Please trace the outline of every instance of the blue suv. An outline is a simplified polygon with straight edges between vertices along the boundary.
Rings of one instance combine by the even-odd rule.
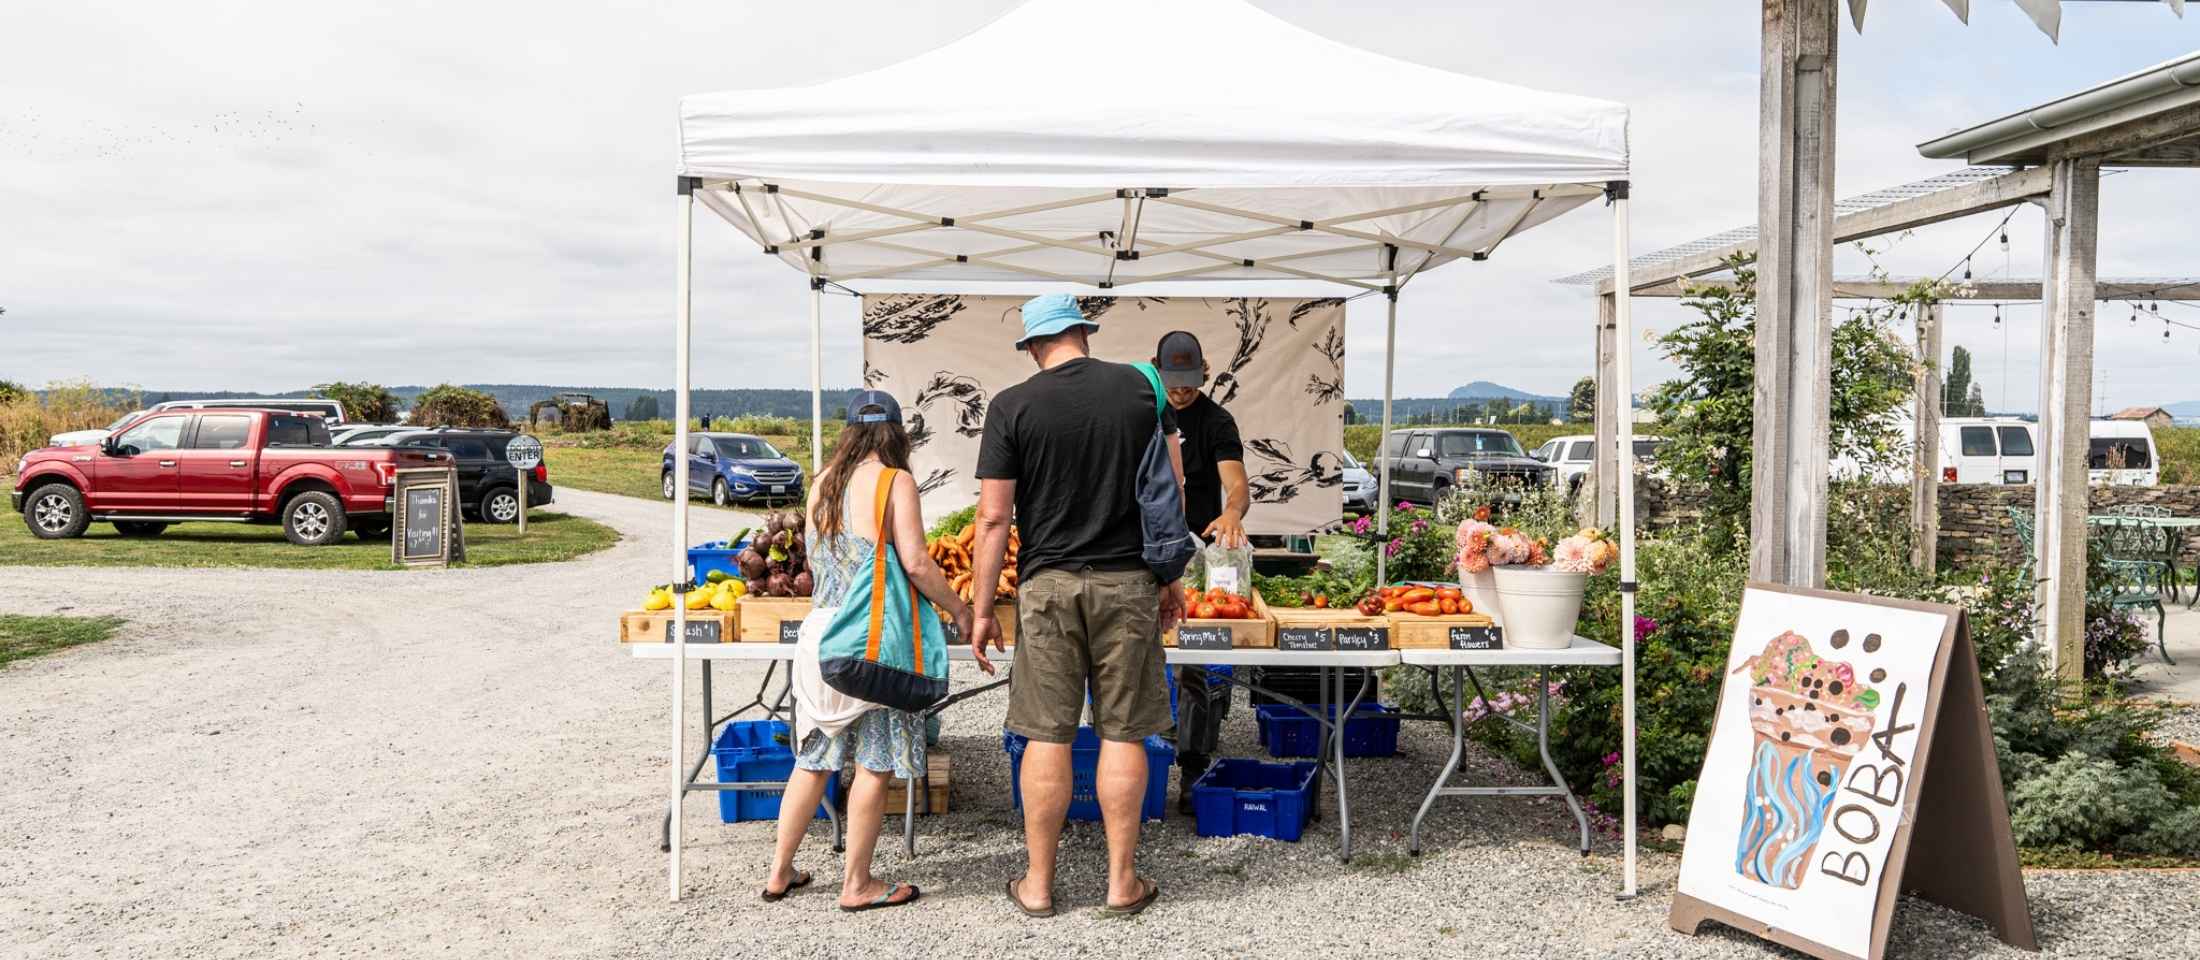
[[[738,502],[799,502],[804,498],[802,469],[760,437],[728,433],[691,433],[689,437],[690,494],[708,495],[712,502],[723,507]],[[665,447],[660,487],[666,500],[676,496],[672,445]]]

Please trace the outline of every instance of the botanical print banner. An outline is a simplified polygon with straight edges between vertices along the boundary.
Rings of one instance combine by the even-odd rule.
[[[1341,513],[1344,317],[1342,299],[1087,297],[1080,300],[1086,316],[1101,325],[1090,340],[1096,357],[1117,362],[1150,361],[1160,336],[1172,330],[1188,330],[1200,339],[1212,373],[1207,392],[1236,418],[1244,444],[1253,505],[1246,522],[1249,533],[1306,532],[1336,521]],[[975,503],[980,485],[973,475],[987,405],[994,392],[1022,381],[1038,370],[1029,355],[1011,348],[1021,331],[1020,307],[1027,297],[903,294],[863,296],[866,385],[889,391],[900,401],[916,445],[912,466],[924,492],[926,515],[931,518]]]
[[[1949,622],[1946,614],[1750,588],[1736,626],[1716,724],[1689,818],[1678,891],[1856,957],[1869,956],[1875,913],[1891,847],[1916,804],[1911,796],[1920,728],[1932,713],[1931,674]]]

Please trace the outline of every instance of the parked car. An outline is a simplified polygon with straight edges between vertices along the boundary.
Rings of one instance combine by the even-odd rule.
[[[1453,487],[1465,481],[1471,472],[1528,485],[1553,484],[1556,470],[1527,456],[1511,433],[1489,428],[1423,428],[1394,430],[1387,439],[1383,455],[1391,471],[1392,495],[1395,499],[1435,504]]]
[[[416,431],[420,428],[400,424],[394,425],[346,425],[332,430],[332,439],[336,446],[357,446],[366,445],[397,434]]]
[[[1940,420],[1939,459],[1942,483],[2029,485],[2037,480],[2037,424],[2018,417],[1951,417]],[[2092,485],[2155,485],[2159,483],[2159,455],[2150,428],[2144,421],[2121,421],[2097,418],[2089,420],[2088,477]],[[1910,473],[1906,461],[1867,469],[1849,457],[1835,459],[1831,471],[1836,478],[1864,477],[1886,483],[1906,482]],[[1906,443],[1915,430],[1907,418],[1899,425]]]
[[[689,434],[689,493],[708,495],[713,503],[723,506],[738,502],[800,502],[804,496],[802,468],[763,439],[752,435],[714,432]],[[669,443],[662,453],[661,489],[665,499],[673,499],[677,493],[674,477],[673,447]]]
[[[1593,471],[1594,434],[1556,436],[1529,454],[1534,459],[1552,466],[1556,472],[1556,481],[1571,494],[1577,491]],[[1666,443],[1661,437],[1636,436],[1633,441],[1634,455],[1639,464],[1654,464],[1658,450]]]
[[[1342,470],[1343,508],[1348,513],[1373,513],[1378,505],[1379,485],[1378,478],[1347,451],[1342,456],[1344,463]]]
[[[186,409],[242,408],[283,411],[319,415],[331,428],[344,422],[345,412],[339,401],[321,398],[232,399],[176,400],[163,402],[152,407],[154,411]]]
[[[455,465],[459,487],[459,501],[469,516],[497,524],[516,522],[520,507],[518,493],[519,471],[506,460],[506,448],[516,432],[507,430],[438,428],[409,430],[389,435],[367,446],[345,449],[370,449],[374,446],[435,448],[446,451]],[[554,489],[548,481],[546,464],[538,464],[529,471],[527,501],[530,508],[553,502]]]
[[[146,410],[136,410],[121,416],[104,427],[99,428],[65,432],[53,435],[48,439],[47,446],[56,447],[83,445],[95,445],[121,426],[145,414]]]
[[[396,470],[444,462],[448,456],[434,451],[341,449],[329,446],[326,426],[319,417],[278,410],[227,408],[217,411],[151,410],[98,443],[34,450],[20,461],[10,503],[38,539],[78,538],[93,521],[111,522],[123,536],[155,536],[176,521],[280,522],[289,541],[310,547],[335,542],[348,528],[367,538],[388,533]]]

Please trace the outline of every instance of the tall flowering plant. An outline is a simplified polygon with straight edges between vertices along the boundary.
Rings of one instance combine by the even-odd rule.
[[[1372,517],[1362,516],[1346,527],[1348,533],[1385,557],[1390,581],[1434,581],[1448,579],[1455,562],[1451,535],[1435,524],[1432,512],[1401,501],[1392,510],[1389,536],[1377,531]]]

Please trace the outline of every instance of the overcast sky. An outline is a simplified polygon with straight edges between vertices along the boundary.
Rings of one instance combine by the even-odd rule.
[[[674,252],[674,106],[684,92],[811,83],[883,66],[982,27],[1013,0],[572,4],[395,0],[369,4],[76,0],[11,8],[0,45],[0,377],[36,384],[74,378],[154,389],[292,389],[331,379],[670,386]],[[1596,4],[1255,0],[1263,9],[1328,37],[1408,60],[1538,88],[1620,100],[1632,107],[1636,248],[1646,251],[1754,221],[1759,19],[1752,4],[1721,0]],[[2192,50],[2200,25],[2153,4],[2070,4],[2057,47],[2003,0],[1982,0],[1965,28],[1938,2],[1880,0],[1864,33],[1840,36],[1839,193],[1854,194],[1947,170],[1917,155],[1914,144]],[[1592,300],[1551,280],[1608,258],[1609,218],[1592,205],[1511,241],[1488,263],[1456,263],[1419,279],[1401,303],[1400,396],[1434,395],[1476,378],[1557,394],[1591,369]],[[697,386],[806,387],[806,290],[798,275],[754,252],[728,225],[699,216]],[[2195,171],[2122,173],[2103,183],[2101,275],[2200,275],[2189,254]],[[2101,314],[2097,376],[2108,406],[2200,398],[2200,330],[2172,333],[2111,307]],[[1953,309],[1948,342],[1972,347],[1990,406],[2032,409],[2037,310],[2012,306],[1997,329],[1987,308]],[[1999,213],[1938,226],[1889,244],[1879,263],[1896,274],[1941,273],[1992,230]],[[1990,241],[1973,264],[1977,276],[2039,274],[2040,212],[2027,206],[2010,223],[2011,252]],[[1380,303],[1353,304],[1347,392],[1375,396],[1381,385]],[[828,385],[853,385],[861,371],[853,301],[828,298]],[[1643,326],[1668,330],[1682,315],[1668,302],[1638,308]],[[1671,372],[1641,341],[1635,354],[1646,381]],[[2163,304],[2164,313],[2200,322],[2200,310]],[[1865,269],[1850,252],[1838,272]]]

